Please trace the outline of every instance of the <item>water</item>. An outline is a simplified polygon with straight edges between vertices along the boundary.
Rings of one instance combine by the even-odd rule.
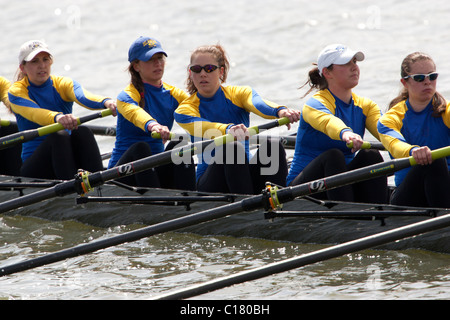
[[[450,85],[448,51],[450,2],[433,0],[432,5],[419,1],[379,1],[375,4],[362,1],[320,1],[313,4],[309,1],[230,0],[226,1],[118,1],[10,1],[0,0],[1,7],[0,16],[3,44],[0,48],[0,74],[12,80],[17,68],[18,49],[23,42],[32,39],[43,39],[50,45],[54,55],[53,74],[71,76],[92,92],[114,97],[125,87],[129,80],[126,72],[128,47],[133,40],[142,34],[159,38],[168,54],[165,81],[183,88],[190,52],[199,45],[219,42],[227,49],[232,65],[227,84],[251,85],[265,98],[300,109],[304,91],[299,90],[320,49],[329,43],[342,42],[365,53],[367,59],[360,64],[362,74],[360,83],[355,92],[373,99],[385,110],[388,103],[399,91],[399,64],[408,53],[420,50],[433,55],[440,73],[438,91],[450,97]],[[107,249],[91,254],[5,277],[0,279],[0,299],[148,299],[170,291],[316,250],[322,246],[219,237],[201,237],[189,234],[170,233]],[[414,250],[402,251],[368,250],[210,293],[193,299],[262,299],[266,300],[333,299],[368,299],[373,300],[396,299],[450,299],[449,255]],[[109,237],[139,227],[133,226],[99,229],[73,222],[53,222],[16,216],[0,216],[0,267],[99,238]],[[109,152],[114,144],[112,138],[98,137],[102,152]],[[114,124],[114,118],[105,118],[95,122],[102,125]],[[86,115],[89,111],[76,107],[76,115]],[[0,117],[11,118],[2,107]],[[277,130],[279,134],[288,133],[284,128]]]

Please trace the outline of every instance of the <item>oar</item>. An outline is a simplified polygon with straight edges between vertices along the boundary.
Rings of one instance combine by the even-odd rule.
[[[63,182],[51,188],[32,193],[25,196],[0,203],[0,213],[2,213],[28,205],[59,196],[77,193],[82,194],[87,193],[94,188],[103,184],[108,181],[131,175],[143,171],[162,165],[173,162],[177,162],[181,163],[183,159],[190,159],[191,156],[202,152],[211,144],[218,146],[234,140],[232,135],[228,134],[211,140],[205,140],[164,152],[115,167],[106,170],[93,173],[82,172],[74,179]],[[257,134],[263,130],[269,129],[289,123],[289,118],[282,118],[261,125],[249,128],[252,134]]]
[[[385,148],[381,142],[374,142],[364,141],[362,145],[361,149],[370,149],[381,150],[381,151],[385,150]],[[347,147],[351,149],[352,147],[353,149],[353,142],[351,142],[347,144]]]
[[[114,126],[108,126],[90,125],[84,125],[84,126],[89,128],[95,135],[112,136],[116,136],[116,127]]]
[[[0,119],[0,127],[5,127],[10,125],[16,122],[4,119]]]
[[[159,296],[154,299],[169,300],[184,299],[196,296],[233,285],[262,278],[271,275],[287,271],[307,265],[323,261],[377,246],[432,231],[450,226],[450,213],[442,216],[391,230],[341,244],[324,249],[316,251],[265,266],[242,272],[234,275],[213,280],[197,286],[194,286],[164,295]]]
[[[50,134],[64,129],[63,125],[56,123],[50,125],[35,129],[28,130],[19,132],[11,135],[0,138],[0,150],[8,148],[18,144],[26,142],[42,136]],[[77,118],[78,125],[95,119],[104,117],[108,116],[112,114],[111,110],[106,109],[102,111],[94,113],[86,116]]]
[[[329,189],[340,187],[347,184],[369,179],[388,174],[392,172],[406,168],[416,164],[415,160],[411,157],[407,158],[395,159],[385,163],[376,164],[349,172],[332,176],[306,183],[301,185],[285,188],[278,191],[274,188],[268,188],[261,195],[251,196],[240,201],[175,219],[167,221],[154,225],[146,227],[107,239],[99,240],[84,244],[40,257],[8,266],[0,268],[0,276],[2,276],[44,265],[85,254],[94,252],[98,250],[128,242],[136,241],[143,238],[166,232],[175,231],[190,226],[246,211],[250,211],[265,208],[270,209],[275,206],[279,207],[282,203],[294,200],[297,197],[308,195],[323,191]],[[433,159],[438,159],[450,155],[450,147],[446,147],[432,152]]]

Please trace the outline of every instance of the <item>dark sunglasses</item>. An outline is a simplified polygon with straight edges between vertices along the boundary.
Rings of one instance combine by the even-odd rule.
[[[427,76],[430,80],[431,81],[435,81],[438,77],[438,73],[436,72],[428,74],[417,74],[409,75],[403,78],[404,79],[412,78],[414,81],[419,82],[423,82]]]
[[[190,67],[190,70],[195,73],[199,73],[203,70],[201,69],[205,70],[206,73],[210,73],[214,71],[219,67],[215,65],[214,65],[209,64],[204,66],[196,65]]]

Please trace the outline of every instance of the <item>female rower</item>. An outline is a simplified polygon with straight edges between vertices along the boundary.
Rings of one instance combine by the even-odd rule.
[[[395,173],[395,183],[397,187],[391,197],[391,203],[397,205],[450,208],[450,182],[449,171],[450,161],[448,157],[433,161],[431,155],[431,150],[450,146],[450,105],[436,89],[438,75],[434,61],[429,55],[417,51],[407,56],[403,61],[401,67],[401,81],[403,88],[399,96],[393,99],[386,114],[381,117],[378,125],[381,141],[386,148],[394,158],[399,158],[412,156],[418,164],[410,168]]]
[[[18,176],[20,173],[20,168],[22,163],[21,156],[21,145],[16,145],[11,148],[0,150],[0,174]],[[0,77],[0,101],[5,105],[9,112],[11,112],[11,109],[8,97],[8,91],[10,87],[10,81],[3,77]],[[0,126],[0,137],[8,136],[18,132],[17,124],[11,123],[7,126]]]
[[[299,112],[287,108],[262,99],[252,88],[240,86],[221,86],[227,79],[229,68],[229,61],[223,48],[219,45],[211,45],[197,48],[192,54],[188,74],[187,82],[188,92],[192,95],[180,105],[175,113],[175,119],[179,125],[187,131],[194,140],[208,139],[226,134],[231,134],[238,140],[248,139],[249,135],[248,129],[251,112],[268,119],[288,117],[291,123],[298,121],[299,117]],[[223,146],[202,154],[197,167],[197,187],[199,191],[249,194],[258,193],[263,189],[266,181],[272,182],[279,185],[285,185],[285,180],[287,173],[287,167],[285,151],[278,141],[274,144],[267,140],[250,160],[248,140],[243,146],[241,142],[228,143]]]
[[[130,46],[128,59],[130,63],[128,70],[131,76],[131,82],[119,95],[117,99],[118,114],[116,140],[109,166],[112,167],[133,161],[165,151],[164,142],[169,139],[174,120],[173,114],[179,103],[188,97],[187,93],[162,81],[167,55],[158,40],[147,37],[140,37]],[[143,187],[158,187],[191,190],[195,190],[195,165],[192,160],[189,164],[170,164],[151,169],[120,179],[126,184]],[[170,150],[181,142],[170,141],[167,145],[166,150]],[[155,132],[161,134],[161,139],[152,138],[151,132]]]
[[[297,185],[384,161],[378,150],[361,150],[366,127],[374,137],[378,138],[376,126],[381,113],[379,106],[369,99],[358,96],[351,91],[359,82],[360,69],[356,62],[364,60],[364,53],[353,51],[348,47],[340,44],[334,44],[328,46],[321,51],[318,57],[318,67],[313,68],[309,73],[309,79],[305,85],[309,83],[310,89],[305,96],[315,89],[320,90],[304,104],[298,130],[294,157],[290,169],[287,180],[287,185]],[[378,203],[387,203],[387,181],[385,177],[374,179],[326,191],[315,195],[317,198],[333,200]],[[350,143],[354,144],[351,150],[346,145]]]
[[[22,160],[21,175],[27,177],[51,179],[72,179],[79,169],[94,171],[104,170],[98,146],[92,132],[86,127],[78,127],[76,118],[72,113],[73,101],[89,109],[100,109],[109,108],[115,113],[116,106],[113,100],[86,92],[76,81],[66,77],[50,75],[53,58],[46,44],[37,40],[32,40],[22,45],[19,55],[19,68],[16,82],[11,87],[9,91],[9,98],[12,110],[15,114],[20,131],[34,129],[55,123],[59,123],[66,129],[50,135],[37,138],[22,145]]]

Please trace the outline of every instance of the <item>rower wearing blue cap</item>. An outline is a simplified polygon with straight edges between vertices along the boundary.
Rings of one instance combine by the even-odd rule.
[[[165,145],[166,141],[170,139],[170,133],[174,120],[174,112],[180,103],[188,97],[187,93],[180,89],[162,81],[164,73],[167,54],[163,49],[159,41],[149,37],[140,37],[131,44],[128,54],[128,60],[130,64],[128,69],[131,79],[130,84],[117,96],[117,124],[116,141],[109,164],[109,168],[127,163],[172,149],[180,143],[179,141],[172,141]],[[170,164],[147,170],[134,175],[122,178],[122,182],[130,185],[142,187],[155,187],[195,190],[195,166],[192,160],[190,163]],[[152,137],[152,133],[160,133],[161,139]]]

